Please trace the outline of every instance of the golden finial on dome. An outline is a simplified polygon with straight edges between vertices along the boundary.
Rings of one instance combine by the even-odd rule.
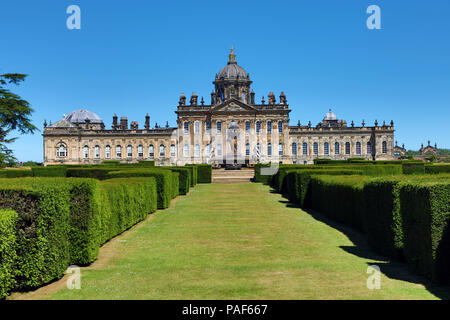
[[[236,55],[235,55],[233,46],[232,45],[229,56],[229,62],[228,60],[229,65],[231,63],[236,63]]]

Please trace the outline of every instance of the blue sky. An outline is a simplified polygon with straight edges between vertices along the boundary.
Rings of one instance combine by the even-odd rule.
[[[321,121],[328,109],[332,108],[339,118],[360,125],[363,119],[368,123],[394,120],[396,129],[395,138],[409,149],[417,149],[429,139],[443,148],[450,148],[448,124],[450,117],[450,23],[449,18],[450,4],[449,0],[421,1],[346,0],[308,1],[233,1],[154,1],[142,0],[120,1],[90,0],[81,1],[49,0],[31,1],[16,0],[2,2],[0,14],[2,37],[0,44],[0,73],[29,73],[26,83],[11,89],[31,103],[34,109],[33,122],[42,130],[44,119],[55,122],[71,111],[83,108],[96,112],[110,128],[113,113],[143,124],[146,112],[150,114],[152,123],[176,125],[175,109],[181,92],[189,97],[194,91],[209,103],[215,74],[226,64],[230,47],[234,45],[238,63],[250,73],[257,101],[272,91],[278,96],[281,91],[285,92],[291,108],[291,125],[311,120],[314,125]],[[43,161],[41,131],[33,135],[22,136],[11,146],[19,160]],[[381,30],[370,30],[366,27],[367,7],[373,3],[381,8]],[[81,30],[67,30],[67,7],[73,3],[81,7]]]

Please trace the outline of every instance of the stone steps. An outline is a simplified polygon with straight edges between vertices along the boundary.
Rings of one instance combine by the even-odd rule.
[[[251,180],[254,176],[254,170],[252,169],[230,170],[220,169],[214,169],[213,172],[212,176],[213,180],[213,183],[246,183],[251,182]]]

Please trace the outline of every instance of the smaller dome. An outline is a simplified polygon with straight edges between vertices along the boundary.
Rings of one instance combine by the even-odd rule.
[[[91,123],[103,123],[102,119],[96,114],[88,110],[81,109],[83,110],[77,110],[70,113],[66,116],[65,116],[64,120],[66,120],[72,123],[85,123],[87,118]]]
[[[237,64],[236,60],[236,56],[232,47],[229,56],[229,60],[227,65],[221,69],[217,76],[217,78],[222,79],[235,79],[239,78],[243,79],[247,78],[247,74],[245,70]]]
[[[323,120],[326,121],[330,121],[337,120],[337,115],[336,117],[335,112],[334,114],[330,108],[329,111],[330,112],[328,112]]]

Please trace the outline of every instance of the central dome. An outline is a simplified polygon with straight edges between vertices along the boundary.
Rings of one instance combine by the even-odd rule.
[[[247,74],[245,70],[237,64],[236,60],[236,56],[232,47],[229,56],[229,60],[227,65],[220,70],[217,77],[220,79],[228,79],[247,78]]]

